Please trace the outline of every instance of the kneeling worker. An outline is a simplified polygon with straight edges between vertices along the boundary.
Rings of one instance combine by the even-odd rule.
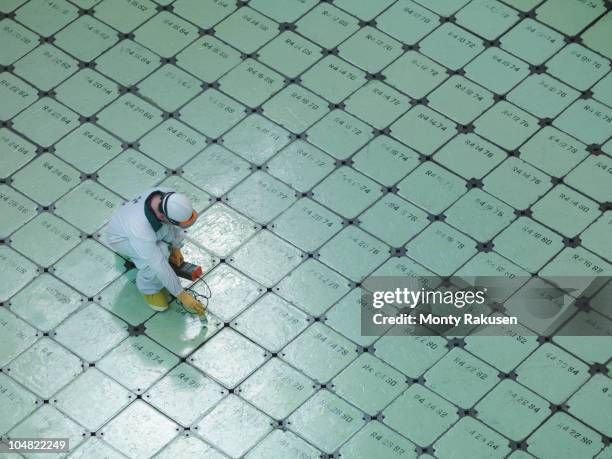
[[[165,311],[168,307],[168,293],[174,295],[190,312],[204,315],[204,306],[191,295],[182,288],[178,277],[170,265],[177,267],[183,263],[183,256],[180,250],[184,236],[184,229],[192,225],[198,217],[187,196],[164,187],[157,187],[146,190],[117,210],[112,217],[106,231],[107,242],[116,252],[129,258],[135,265],[138,270],[136,285],[151,308],[157,311]]]

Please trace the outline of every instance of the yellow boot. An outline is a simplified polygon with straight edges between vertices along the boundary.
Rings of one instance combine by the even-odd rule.
[[[149,305],[153,309],[157,311],[164,311],[169,308],[168,298],[165,289],[163,289],[157,293],[151,294],[143,294],[145,300]]]

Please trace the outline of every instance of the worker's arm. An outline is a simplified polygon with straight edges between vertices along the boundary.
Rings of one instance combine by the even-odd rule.
[[[132,241],[132,245],[139,256],[144,262],[156,275],[156,276],[168,291],[171,295],[177,296],[183,290],[178,277],[170,265],[166,256],[156,241],[141,240],[137,241]]]
[[[167,241],[172,248],[179,248],[179,249],[183,246],[186,233],[184,229],[176,226],[172,226],[167,237]]]

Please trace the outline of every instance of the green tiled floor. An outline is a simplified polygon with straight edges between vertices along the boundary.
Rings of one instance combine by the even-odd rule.
[[[607,326],[607,335],[598,338],[565,336],[545,342],[531,330],[519,337],[466,336],[461,347],[441,336],[360,336],[360,282],[371,273],[390,275],[578,275],[594,272],[609,276],[612,269],[612,3],[601,0],[0,0],[0,437],[69,437],[72,458],[342,458],[346,459],[461,458],[611,458],[611,320],[601,292],[591,299],[592,310],[575,316],[565,327]],[[99,237],[113,210],[142,189],[162,183],[189,194],[202,217],[190,231],[186,256],[204,265],[212,296],[205,325],[175,304],[163,314],[149,310],[136,288],[134,275]]]

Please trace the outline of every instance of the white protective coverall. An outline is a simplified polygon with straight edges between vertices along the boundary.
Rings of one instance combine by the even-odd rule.
[[[176,296],[183,290],[178,277],[171,267],[168,261],[169,253],[169,246],[179,248],[183,245],[184,230],[174,225],[162,224],[160,229],[156,232],[151,225],[145,212],[145,203],[148,196],[155,191],[166,192],[176,191],[165,187],[156,187],[145,190],[137,197],[127,202],[114,213],[106,229],[106,242],[119,254],[129,257],[138,269],[136,284],[139,290],[144,294],[153,294],[159,292],[164,286],[170,294]]]

